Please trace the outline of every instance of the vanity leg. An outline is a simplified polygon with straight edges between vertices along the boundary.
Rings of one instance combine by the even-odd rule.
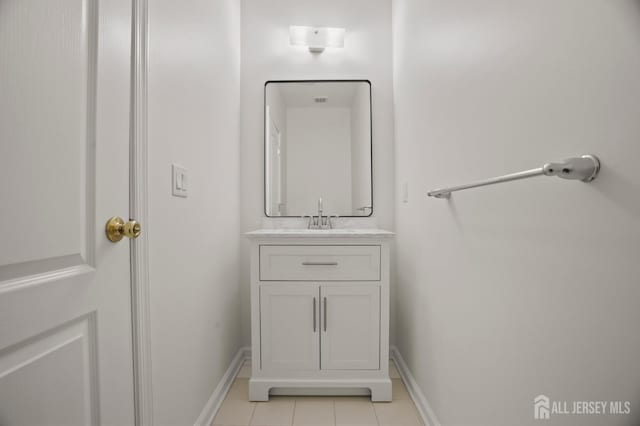
[[[371,402],[392,402],[392,384],[390,379],[388,382],[376,384],[370,386],[371,394]]]
[[[264,402],[269,401],[269,393],[270,387],[265,383],[255,382],[251,380],[249,382],[249,401],[255,401]]]

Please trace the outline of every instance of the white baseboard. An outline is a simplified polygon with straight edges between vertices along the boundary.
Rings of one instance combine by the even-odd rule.
[[[209,399],[202,412],[195,423],[195,426],[209,426],[213,421],[223,401],[245,360],[251,359],[251,347],[241,347],[234,357],[225,373]],[[390,346],[390,358],[395,364],[398,371],[426,426],[441,426],[441,425],[419,386],[413,377],[407,365],[396,346]]]
[[[395,364],[401,377],[423,420],[426,426],[441,426],[441,425],[418,384],[415,380],[397,347],[393,346],[390,349],[390,358]]]
[[[251,349],[248,347],[241,347],[235,355],[228,368],[210,397],[200,415],[196,421],[194,426],[209,426],[213,421],[219,409],[235,378],[246,359],[250,359],[251,355]]]

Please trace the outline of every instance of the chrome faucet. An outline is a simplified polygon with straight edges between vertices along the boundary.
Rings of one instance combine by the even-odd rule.
[[[331,218],[336,216],[323,216],[323,201],[321,196],[318,200],[317,208],[318,210],[316,216],[312,215],[303,216],[303,218],[309,218],[307,229],[331,229],[332,227]]]

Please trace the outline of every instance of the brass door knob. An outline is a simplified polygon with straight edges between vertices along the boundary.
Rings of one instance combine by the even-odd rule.
[[[137,238],[141,233],[141,226],[136,220],[130,220],[126,222],[121,218],[116,216],[109,219],[106,225],[106,237],[112,242],[118,242],[125,236],[131,239]]]

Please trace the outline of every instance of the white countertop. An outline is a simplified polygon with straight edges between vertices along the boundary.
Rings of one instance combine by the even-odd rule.
[[[321,238],[390,238],[395,235],[393,232],[374,228],[355,229],[349,228],[342,229],[338,228],[334,229],[324,229],[320,230],[316,229],[292,228],[294,229],[262,229],[244,233],[249,238],[275,238],[279,237],[286,238],[310,237]]]

